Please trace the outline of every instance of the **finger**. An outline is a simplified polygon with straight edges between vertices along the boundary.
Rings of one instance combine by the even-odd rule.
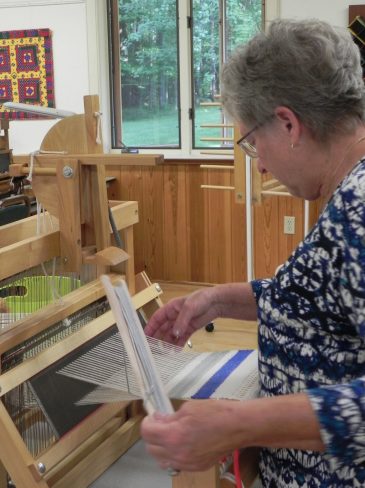
[[[141,435],[145,442],[153,446],[162,447],[166,444],[166,440],[169,436],[171,432],[171,428],[172,422],[176,415],[176,413],[169,415],[164,415],[156,413],[155,414],[146,416],[143,420],[141,426]]]
[[[203,292],[195,292],[186,299],[176,319],[173,329],[175,335],[179,337],[183,337],[186,339],[196,330],[206,325],[215,315],[213,308],[209,304],[209,300]]]
[[[164,330],[167,326],[171,329],[179,314],[181,307],[185,300],[184,296],[172,300],[154,313],[148,322],[145,328],[145,333],[155,338],[162,328]]]
[[[177,331],[174,330],[175,320],[173,321],[166,321],[154,332],[152,337],[181,347],[185,344],[188,338],[190,337],[191,333],[189,330],[188,333],[181,334],[179,330]],[[146,335],[150,336],[150,328],[145,328]]]
[[[152,336],[156,339],[162,340],[166,340],[171,334],[171,330],[173,326],[172,322],[165,321],[167,322],[162,323],[160,327],[154,332]],[[150,334],[148,333],[149,331],[145,329],[145,333],[149,336]]]
[[[154,313],[148,322],[144,330],[146,334],[147,335],[153,337],[155,336],[156,332],[168,322],[165,309],[161,308]]]

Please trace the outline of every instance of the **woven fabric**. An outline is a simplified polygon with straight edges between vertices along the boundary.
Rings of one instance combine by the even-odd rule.
[[[51,33],[49,29],[33,29],[29,30],[0,31],[0,118],[12,119],[41,118],[41,116],[22,112],[5,110],[1,104],[8,101],[26,103],[48,107],[54,107],[54,84]]]
[[[200,399],[215,398],[244,400],[258,396],[258,356],[256,350],[204,352],[196,352],[190,349],[185,349],[148,337],[147,340],[155,366],[168,397],[176,399],[184,399],[193,398]],[[80,400],[79,404],[100,403],[123,401],[144,396],[138,381],[136,372],[128,357],[122,338],[116,330],[111,330],[107,336],[100,339],[91,347],[84,351],[80,351],[80,355],[61,368],[60,373],[66,376],[95,385],[96,389]]]

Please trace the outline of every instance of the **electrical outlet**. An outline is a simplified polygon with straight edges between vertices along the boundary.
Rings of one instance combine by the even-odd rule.
[[[293,216],[284,216],[284,234],[295,234],[295,217]]]

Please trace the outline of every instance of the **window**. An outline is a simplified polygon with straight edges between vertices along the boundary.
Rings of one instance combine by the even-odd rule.
[[[175,150],[186,156],[193,152],[208,149],[220,150],[232,147],[233,131],[227,124],[219,103],[219,74],[221,65],[237,44],[245,42],[263,26],[263,0],[109,0],[109,38],[111,59],[112,113],[112,136],[113,146],[146,149]]]

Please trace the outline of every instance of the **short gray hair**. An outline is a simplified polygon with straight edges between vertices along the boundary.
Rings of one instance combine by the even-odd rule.
[[[301,21],[283,20],[273,21],[267,33],[259,33],[245,45],[238,47],[223,68],[221,91],[223,105],[228,114],[236,121],[251,125],[263,123],[272,116],[276,107],[282,105],[291,109],[313,133],[320,140],[325,140],[336,131],[348,133],[365,118],[364,84],[359,51],[347,29],[333,27],[326,23],[315,19]]]

